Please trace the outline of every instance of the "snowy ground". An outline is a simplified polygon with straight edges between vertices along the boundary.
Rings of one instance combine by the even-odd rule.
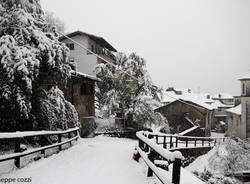
[[[139,164],[133,160],[132,157],[137,141],[128,139],[104,137],[102,135],[95,138],[80,139],[78,144],[69,149],[49,157],[32,163],[24,168],[15,170],[8,174],[1,175],[0,178],[31,178],[31,183],[38,184],[67,184],[71,183],[78,184],[82,183],[97,184],[161,184],[155,177],[149,178],[146,177],[147,167],[141,160]],[[190,173],[185,172],[182,179],[193,177]],[[193,184],[193,182],[184,182]]]
[[[1,176],[1,178],[12,178],[31,177],[34,184],[65,184],[74,183],[109,184],[144,184],[148,183],[146,176],[141,167],[143,166],[131,159],[133,154],[136,141],[127,139],[123,139],[104,137],[95,137],[97,138],[80,139],[79,143],[71,148],[53,156],[33,163],[20,170],[17,170],[9,174]]]

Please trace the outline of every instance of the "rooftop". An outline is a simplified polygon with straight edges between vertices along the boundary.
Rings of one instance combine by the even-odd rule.
[[[217,93],[219,94],[215,94],[212,98],[219,99],[233,99],[233,95],[226,93]]]
[[[59,41],[61,41],[65,39],[67,39],[67,37],[71,37],[70,38],[75,36],[78,35],[85,35],[89,37],[89,38],[93,40],[97,43],[111,51],[116,52],[117,52],[117,50],[103,38],[102,37],[91,34],[84,32],[80,31],[76,31],[68,34],[65,35],[67,36],[61,36],[59,39]]]
[[[229,112],[239,115],[241,115],[241,104],[238,105],[238,106],[228,109],[225,111]]]
[[[249,79],[250,81],[250,73],[248,73],[248,74],[239,78],[239,80],[248,80]]]
[[[83,73],[75,71],[72,70],[71,73],[72,76],[75,76],[87,78],[95,81],[99,81],[98,82],[102,80],[92,75],[90,75]]]

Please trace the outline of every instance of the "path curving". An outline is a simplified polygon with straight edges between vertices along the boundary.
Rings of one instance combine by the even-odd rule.
[[[100,136],[95,138],[81,139],[79,140],[78,144],[69,149],[39,161],[34,162],[23,168],[2,176],[0,178],[31,178],[31,183],[38,184],[78,184],[144,184],[149,183],[147,179],[141,165],[134,161],[132,158],[136,142],[135,140],[104,137]]]

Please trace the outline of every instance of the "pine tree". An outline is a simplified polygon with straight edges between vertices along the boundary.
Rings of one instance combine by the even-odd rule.
[[[36,102],[41,81],[48,80],[54,85],[61,83],[65,83],[70,74],[70,68],[68,60],[68,50],[65,45],[59,42],[56,30],[45,22],[44,15],[38,0],[0,0],[0,122],[2,127],[7,125],[11,127],[15,125],[20,125],[22,121],[24,123],[32,118],[32,107]]]

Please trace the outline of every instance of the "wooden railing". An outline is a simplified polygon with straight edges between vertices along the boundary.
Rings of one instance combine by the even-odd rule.
[[[79,126],[75,128],[70,129],[63,131],[36,131],[22,132],[4,133],[0,133],[0,140],[14,140],[15,144],[15,146],[14,153],[1,156],[0,157],[0,162],[2,162],[8,160],[15,159],[15,163],[16,167],[20,168],[21,164],[21,162],[20,158],[37,152],[41,152],[41,154],[45,156],[45,152],[46,150],[51,148],[58,147],[60,152],[62,149],[62,145],[68,143],[71,145],[72,141],[77,140],[78,140],[79,136],[78,134]],[[33,138],[35,137],[42,138],[45,136],[57,136],[58,139],[56,143],[29,150],[22,150],[21,146],[21,142],[26,138]],[[68,139],[64,141],[62,141],[62,135],[66,135]]]
[[[148,137],[148,134],[144,134],[143,132],[137,132],[136,134],[138,138],[139,142],[137,149],[138,152],[148,166],[148,171],[147,176],[153,176],[153,172],[157,178],[164,184],[170,183],[171,182],[175,184],[179,184],[181,182],[180,181],[181,159],[185,159],[179,151],[171,152],[167,150],[156,144],[153,140]],[[154,163],[158,161],[163,161],[167,162],[167,168],[169,164],[173,164],[172,174],[172,178],[168,178],[170,177],[163,175],[161,169]]]
[[[196,137],[186,136],[182,136],[167,134],[155,134],[148,132],[147,134],[150,139],[155,139],[156,144],[162,145],[164,147],[162,148],[173,150],[181,148],[186,148],[205,147],[213,147],[217,144],[225,141],[227,139],[224,137],[220,138],[216,137]]]
[[[153,172],[157,178],[164,184],[171,182],[175,184],[180,184],[180,177],[182,162],[184,158],[178,150],[185,148],[189,149],[194,148],[208,147],[212,147],[221,142],[224,142],[226,138],[204,137],[197,137],[181,136],[165,134],[154,134],[149,132],[145,132],[141,131],[136,133],[137,139],[138,137],[139,143],[137,149],[138,152],[147,165],[148,167],[148,176],[153,176]],[[173,164],[172,170],[172,174],[171,179],[162,173],[157,165],[157,163],[164,161],[167,162],[167,169],[170,164]]]

